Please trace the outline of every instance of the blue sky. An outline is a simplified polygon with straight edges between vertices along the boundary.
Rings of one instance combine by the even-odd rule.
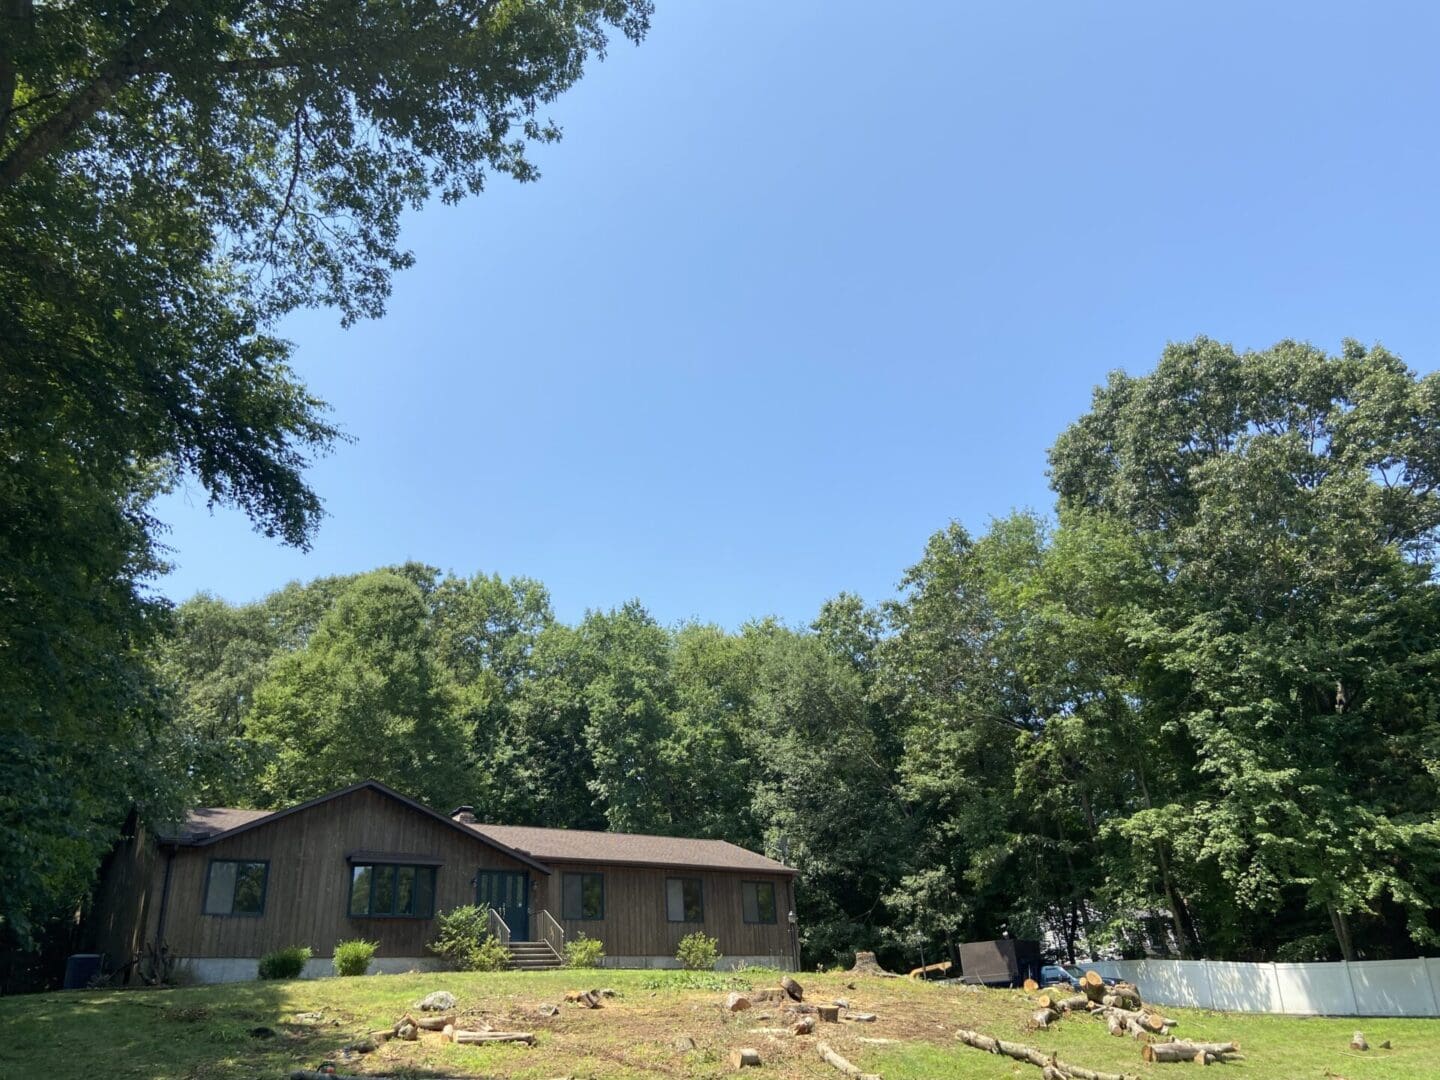
[[[563,619],[639,597],[664,622],[696,618],[732,626],[769,613],[801,625],[842,589],[883,600],[932,532],[954,517],[975,529],[1015,507],[1050,508],[1044,452],[1110,369],[1148,370],[1166,342],[1204,334],[1254,348],[1291,336],[1334,349],[1346,335],[1384,343],[1421,371],[1436,367],[1440,286],[1440,5],[865,2],[809,0],[660,0],[651,37],[638,49],[621,43],[549,112],[567,136],[536,155],[545,175],[534,185],[496,181],[483,197],[411,216],[405,237],[419,264],[398,278],[387,317],[344,330],[333,313],[309,312],[286,323],[300,373],[353,438],[310,473],[330,513],[308,554],[258,537],[239,514],[209,511],[196,483],[161,502],[176,568],[161,587],[177,600],[203,589],[242,602],[298,579],[415,559],[466,574],[481,570],[543,579]]]

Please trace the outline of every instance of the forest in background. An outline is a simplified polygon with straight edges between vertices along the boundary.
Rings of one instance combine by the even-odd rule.
[[[416,563],[288,586],[256,603],[235,606],[204,594],[180,605],[156,655],[157,682],[169,696],[168,774],[191,777],[189,797],[202,804],[281,806],[372,776],[444,809],[471,802],[485,821],[720,837],[784,858],[800,869],[799,912],[806,963],[834,963],[865,947],[899,960],[970,938],[1050,935],[1068,954],[1165,952],[1188,957],[1302,960],[1402,956],[1437,942],[1439,745],[1434,544],[1440,517],[1440,377],[1418,378],[1390,353],[1349,343],[1340,357],[1292,342],[1245,355],[1203,338],[1168,348],[1152,375],[1115,375],[1050,452],[1054,514],[1012,513],[975,535],[954,522],[930,537],[894,599],[873,606],[842,592],[804,628],[761,618],[733,632],[704,622],[662,627],[637,600],[569,624],[555,620],[544,584],[527,578],[462,577]]]

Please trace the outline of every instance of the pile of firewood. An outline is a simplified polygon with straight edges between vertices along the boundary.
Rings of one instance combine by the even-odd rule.
[[[1044,1029],[1073,1012],[1081,1012],[1103,1018],[1111,1035],[1118,1037],[1130,1036],[1145,1043],[1142,1049],[1143,1060],[1155,1062],[1189,1061],[1205,1064],[1242,1060],[1234,1043],[1196,1043],[1174,1039],[1171,1034],[1178,1022],[1145,1005],[1137,987],[1133,983],[1119,982],[1108,985],[1096,971],[1089,971],[1080,979],[1079,992],[1063,993],[1053,988],[1039,993],[1035,999],[1036,1011],[1031,1015],[1035,1028]],[[1027,991],[1036,992],[1040,987],[1032,980],[1026,980]]]

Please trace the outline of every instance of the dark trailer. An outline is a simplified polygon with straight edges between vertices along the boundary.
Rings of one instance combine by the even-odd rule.
[[[963,943],[959,948],[962,982],[1000,987],[1018,987],[1027,979],[1038,979],[1041,963],[1040,949],[1037,941],[1006,938],[997,940]]]

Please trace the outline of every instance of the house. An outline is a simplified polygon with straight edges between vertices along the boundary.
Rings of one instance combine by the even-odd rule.
[[[95,948],[118,970],[150,943],[162,942],[199,982],[253,979],[260,956],[278,948],[303,944],[314,951],[306,975],[328,975],[334,944],[354,937],[379,942],[372,970],[399,971],[439,967],[425,947],[436,933],[435,913],[474,902],[489,908],[492,931],[509,944],[518,967],[555,966],[566,941],[580,934],[603,941],[609,967],[672,967],[679,939],[697,930],[717,938],[725,966],[743,962],[793,969],[797,948],[793,923],[795,870],[726,841],[483,824],[464,806],[447,816],[371,779],[292,807],[273,811],[215,808],[192,811],[181,826],[150,836],[137,825],[105,863],[90,924]]]

